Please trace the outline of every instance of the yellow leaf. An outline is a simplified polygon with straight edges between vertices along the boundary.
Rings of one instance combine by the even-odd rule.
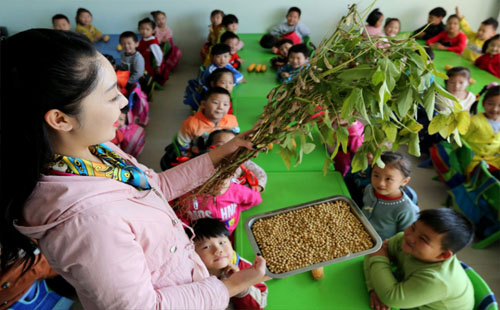
[[[461,135],[465,135],[467,133],[470,123],[470,115],[468,111],[460,111],[456,117],[458,124],[457,129],[458,127],[458,130]]]

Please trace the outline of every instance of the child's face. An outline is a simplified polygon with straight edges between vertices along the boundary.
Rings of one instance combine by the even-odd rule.
[[[233,255],[233,249],[230,241],[228,237],[224,236],[213,237],[195,241],[195,250],[207,268],[210,274],[213,275],[219,276],[224,268],[226,268],[231,262]]]
[[[216,14],[213,16],[211,16],[210,20],[213,26],[216,26],[221,24],[223,18],[222,14]]]
[[[400,29],[400,23],[397,21],[391,21],[388,25],[384,27],[385,34],[389,37],[391,37],[395,36],[399,33]]]
[[[293,46],[291,43],[284,43],[280,45],[279,50],[281,56],[284,57],[288,57],[288,53],[289,49]]]
[[[237,23],[234,23],[227,25],[226,30],[231,32],[236,33],[238,29],[239,24]]]
[[[157,15],[156,13],[155,21],[158,27],[159,27],[163,28],[166,24],[166,16],[164,14],[158,13]]]
[[[139,44],[135,42],[133,38],[127,37],[120,39],[120,44],[122,45],[123,49],[126,54],[134,54],[138,45]]]
[[[454,34],[459,32],[460,30],[459,19],[457,18],[449,18],[447,21],[446,26],[446,30],[450,33]]]
[[[286,19],[287,19],[287,23],[289,26],[293,26],[297,24],[299,22],[300,18],[299,13],[295,11],[291,11],[291,12],[287,14]]]
[[[293,53],[289,54],[288,59],[289,64],[295,69],[300,67],[306,63],[308,59],[308,58],[304,57],[306,56],[302,53],[298,52],[297,53]]]
[[[224,54],[212,55],[212,61],[218,68],[222,68],[226,66],[229,62],[231,55],[230,57],[230,53],[222,53]]]
[[[217,124],[228,112],[230,107],[230,98],[225,94],[213,94],[206,100],[202,101],[203,113],[207,119]]]
[[[454,75],[450,77],[449,78],[446,82],[446,87],[449,92],[454,95],[460,94],[464,92],[469,84],[469,78],[465,76],[458,74],[459,75]]]
[[[80,23],[81,24],[86,26],[91,24],[92,22],[92,15],[86,12],[81,12],[78,19]]]
[[[429,15],[428,19],[428,23],[432,24],[433,25],[438,25],[442,22],[443,18],[444,17],[433,16],[435,15]]]
[[[222,146],[223,145],[228,142],[235,137],[235,135],[234,133],[226,132],[222,132],[218,134],[212,139],[212,145],[216,147]]]
[[[121,113],[119,118],[118,121],[118,129],[122,128],[125,124],[126,122],[127,114],[125,113]]]
[[[231,38],[233,39],[228,39],[224,42],[223,43],[229,46],[231,50],[230,54],[234,54],[238,51],[239,39],[237,38]]]
[[[143,38],[148,38],[152,36],[153,36],[154,29],[152,27],[150,23],[144,23],[139,26],[139,32]]]
[[[226,73],[222,75],[213,86],[221,87],[227,90],[231,93],[234,87],[234,77],[232,73]]]
[[[410,177],[405,177],[400,170],[396,168],[391,166],[390,164],[386,164],[384,168],[381,168],[377,165],[374,166],[372,171],[371,178],[371,183],[375,191],[380,194],[385,196],[392,197],[397,197],[401,196],[401,192],[400,187],[404,186],[410,181]]]
[[[486,53],[491,55],[495,55],[500,53],[500,39],[491,41],[490,42],[487,48]]]
[[[488,99],[483,101],[483,105],[485,112],[485,116],[489,119],[493,120],[494,121],[500,121],[500,95],[496,95],[498,96],[493,96],[488,98]]]
[[[403,241],[401,249],[408,254],[423,262],[437,262],[445,260],[453,255],[452,251],[444,251],[442,248],[442,239],[444,235],[435,232],[432,228],[420,221],[416,221],[404,231]]]
[[[71,27],[69,22],[66,19],[62,18],[61,19],[57,19],[53,21],[53,28],[57,30],[60,30],[69,31]]]

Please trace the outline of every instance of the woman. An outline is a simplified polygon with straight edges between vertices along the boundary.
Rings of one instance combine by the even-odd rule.
[[[187,309],[226,308],[230,297],[250,286],[264,280],[265,261],[260,257],[256,258],[253,268],[238,272],[223,282],[210,276],[185,234],[184,229],[167,202],[200,185],[214,173],[214,166],[224,157],[240,147],[253,147],[241,135],[220,148],[158,175],[109,143],[103,143],[114,138],[120,110],[127,102],[117,88],[116,76],[111,66],[87,39],[75,33],[41,29],[33,29],[18,34],[2,42],[1,51],[2,126],[1,131],[1,181],[2,233],[0,239],[2,246],[2,264],[5,264],[21,250],[32,254],[33,244],[29,238],[38,239],[42,251],[53,268],[74,286],[85,309],[148,309],[182,308]]]

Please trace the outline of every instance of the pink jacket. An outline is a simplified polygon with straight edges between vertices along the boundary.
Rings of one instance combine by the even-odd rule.
[[[224,309],[229,303],[228,291],[223,283],[214,276],[210,277],[205,267],[185,233],[183,226],[167,202],[199,186],[215,172],[208,155],[203,155],[184,164],[159,174],[144,166],[109,142],[111,148],[129,163],[143,169],[153,190],[140,191],[122,182],[100,177],[80,176],[43,176],[26,204],[24,214],[26,222],[16,226],[24,235],[40,240],[40,246],[51,266],[74,286],[85,309]]]

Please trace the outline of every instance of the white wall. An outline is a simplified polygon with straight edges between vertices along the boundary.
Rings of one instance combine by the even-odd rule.
[[[347,12],[347,7],[353,0],[293,0],[250,0],[246,1],[238,0],[227,1],[217,0],[182,0],[178,1],[162,0],[41,0],[0,0],[0,26],[6,26],[11,34],[30,28],[43,27],[51,27],[51,16],[57,13],[63,13],[69,17],[74,28],[74,18],[77,7],[85,7],[93,13],[95,26],[105,33],[120,33],[126,30],[136,30],[138,21],[142,18],[148,16],[150,11],[158,9],[167,12],[167,25],[173,29],[175,41],[184,52],[185,60],[198,63],[198,53],[207,35],[207,27],[211,10],[217,8],[236,15],[240,19],[239,33],[263,33],[271,26],[281,21],[289,6],[299,6],[303,11],[302,20],[311,29],[313,42],[318,43],[325,36],[333,32],[334,27],[341,16]],[[439,5],[445,8],[449,14],[453,13],[456,5],[459,5],[469,21],[473,29],[477,29],[481,21],[491,16],[499,16],[500,0],[482,0],[478,1],[462,0],[444,0],[440,1],[430,0],[407,1],[399,0],[379,0],[375,6],[380,8],[386,17],[398,17],[402,22],[402,31],[411,31],[426,23],[428,11]],[[358,5],[363,9],[371,4],[372,0],[360,0]]]

